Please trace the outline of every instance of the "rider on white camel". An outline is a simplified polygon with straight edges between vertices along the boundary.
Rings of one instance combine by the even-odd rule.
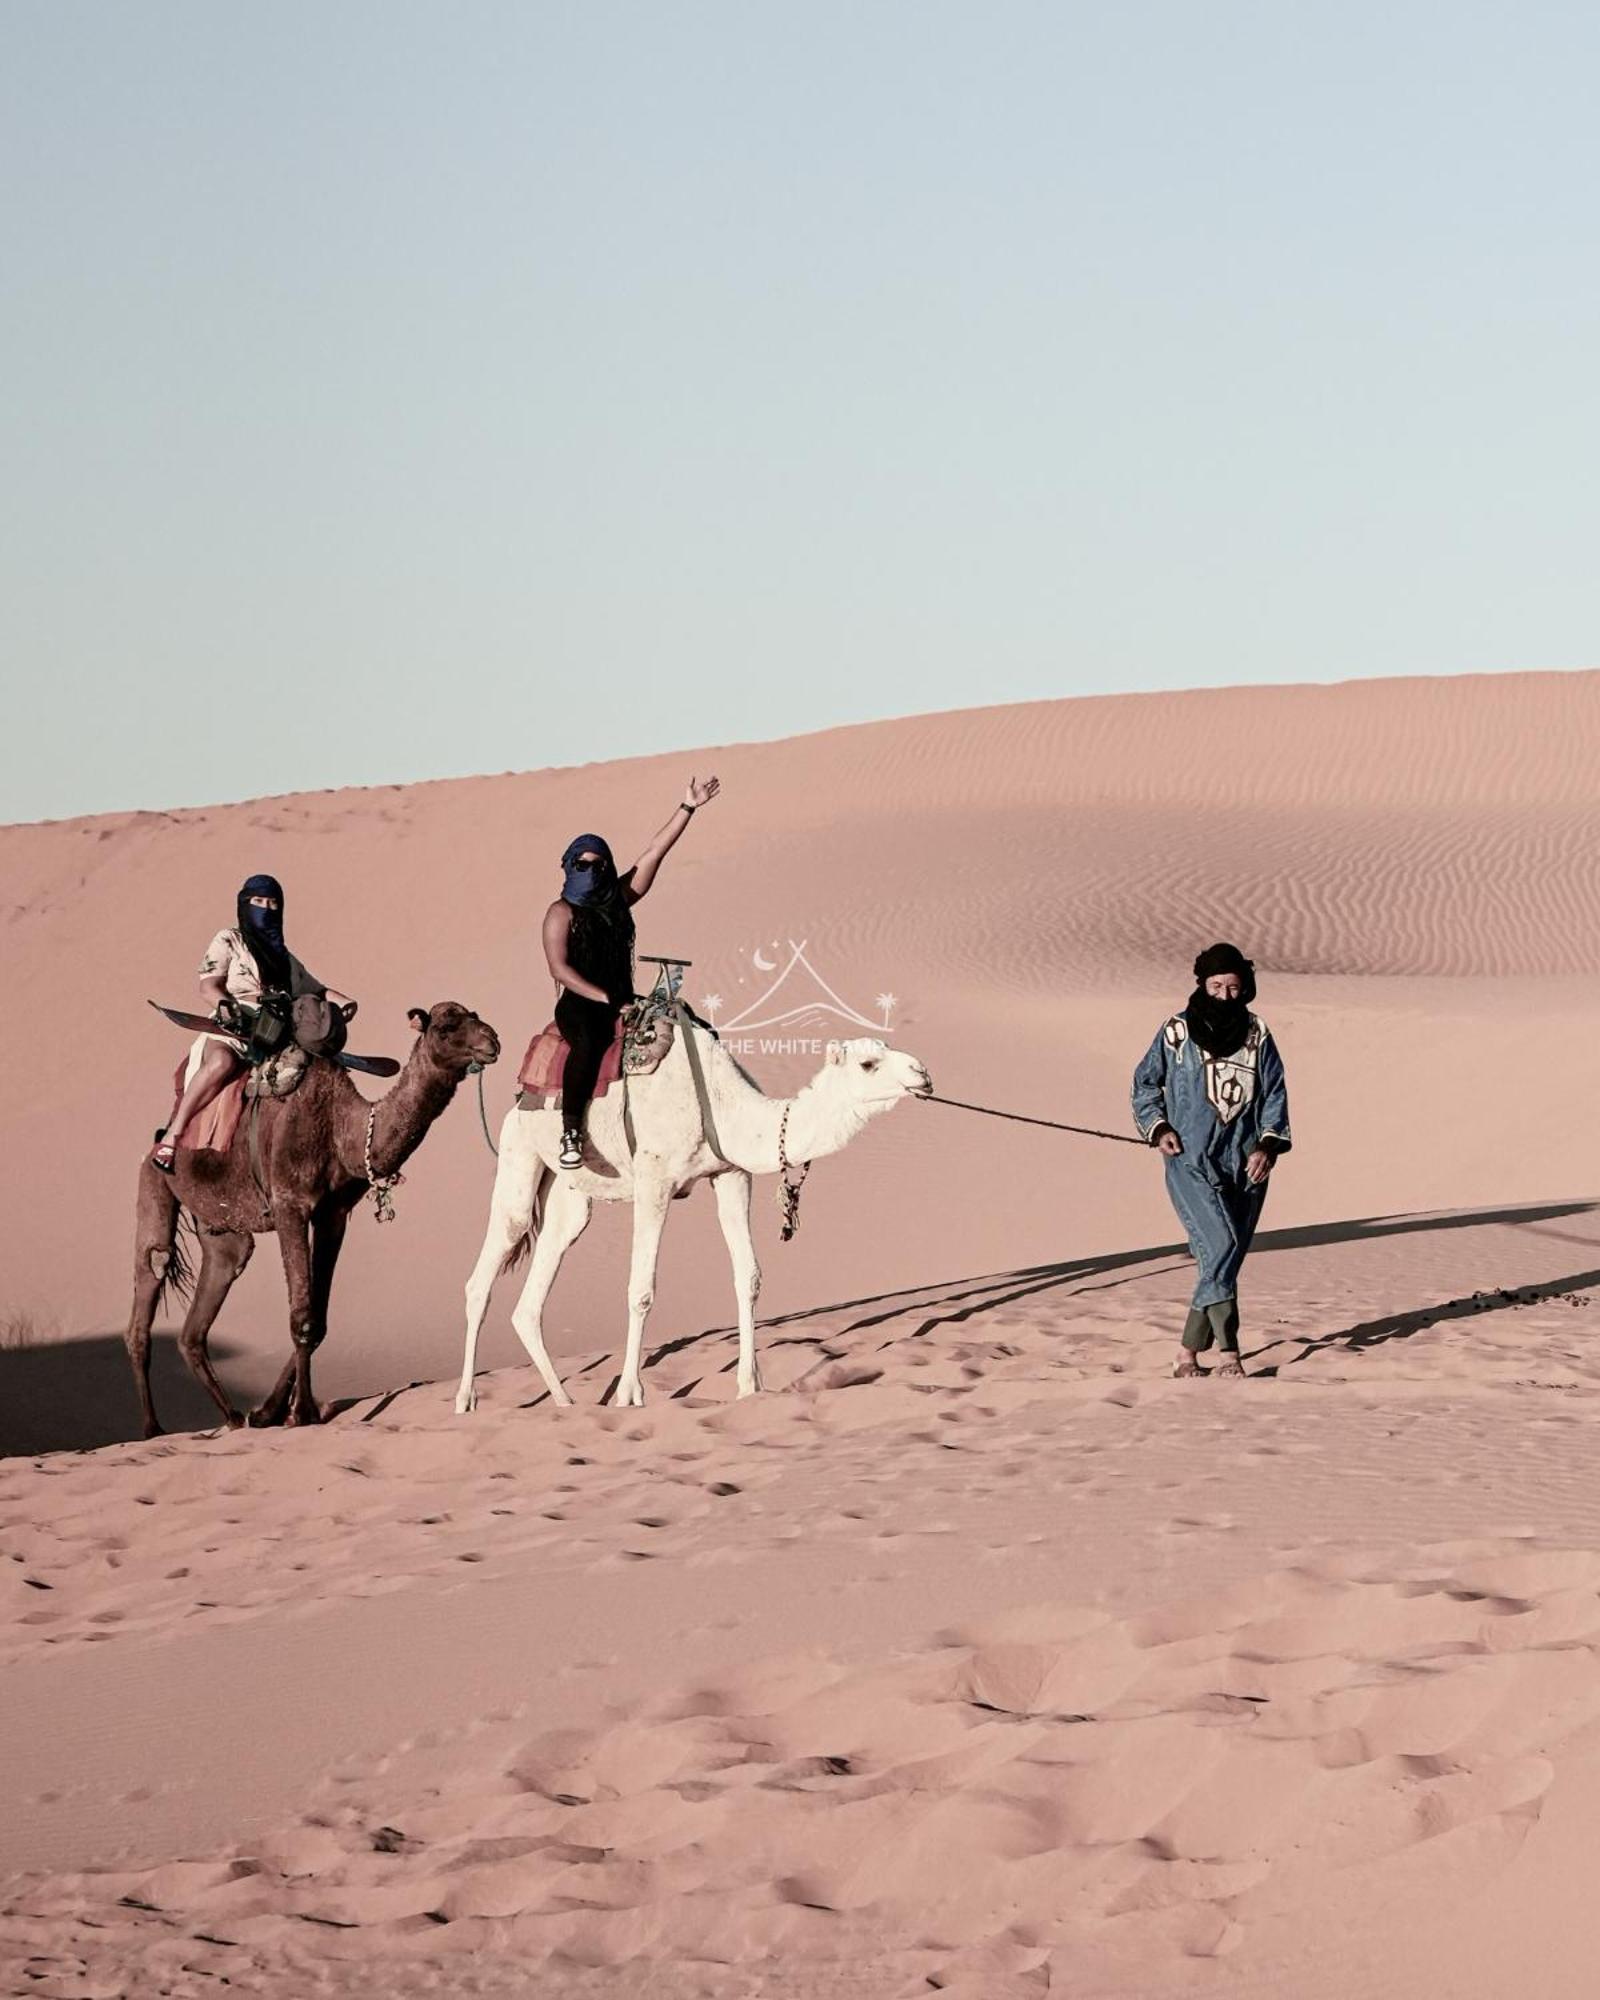
[[[619,876],[608,844],[597,835],[582,834],[562,852],[563,890],[544,915],[542,935],[547,963],[559,989],[554,1011],[555,1023],[568,1047],[562,1077],[562,1141],[558,1157],[561,1168],[581,1167],[583,1123],[605,1053],[614,1037],[620,1013],[633,1002],[634,905],[647,893],[666,854],[686,830],[695,811],[719,793],[719,780],[713,775],[702,782],[692,777],[673,815],[633,864]]]

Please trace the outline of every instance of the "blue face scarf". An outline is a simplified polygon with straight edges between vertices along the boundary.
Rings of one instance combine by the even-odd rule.
[[[280,990],[286,989],[290,981],[290,971],[282,924],[283,892],[278,880],[268,875],[252,875],[241,887],[237,900],[237,925],[254,957],[264,986]],[[277,900],[277,909],[256,908],[249,899],[253,896],[268,896]]]
[[[617,889],[617,876],[610,848],[604,840],[595,835],[583,835],[569,844],[561,858],[564,879],[562,898],[577,907],[591,907],[608,903]],[[579,865],[578,856],[590,852],[601,857],[597,862]]]

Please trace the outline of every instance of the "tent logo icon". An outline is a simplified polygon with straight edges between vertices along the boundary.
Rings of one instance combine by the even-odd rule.
[[[875,996],[876,1017],[864,1013],[843,998],[817,970],[807,955],[807,940],[788,939],[786,956],[777,939],[742,954],[749,966],[734,982],[741,988],[757,988],[748,1000],[736,992],[732,1000],[718,991],[706,995],[700,1005],[728,1047],[741,1054],[822,1054],[826,1038],[864,1033],[886,1037],[898,998],[887,990]]]

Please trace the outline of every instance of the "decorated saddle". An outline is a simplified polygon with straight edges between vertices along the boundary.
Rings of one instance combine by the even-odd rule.
[[[646,1074],[657,1068],[670,1048],[675,1032],[670,1003],[658,1003],[655,997],[619,1014],[613,1038],[603,1055],[593,1095],[598,1099],[619,1077]],[[569,1046],[553,1020],[531,1040],[519,1073],[519,1109],[547,1108],[558,1103]]]
[[[255,1098],[282,1098],[293,1094],[313,1059],[306,1051],[292,1045],[227,1083],[214,1099],[193,1117],[179,1145],[181,1149],[212,1149],[225,1152],[229,1149],[247,1104]],[[189,1057],[174,1072],[174,1103],[169,1126],[188,1079]]]
[[[287,1097],[297,1088],[314,1057],[322,1057],[344,1067],[383,1077],[397,1074],[401,1066],[394,1058],[353,1056],[346,1050],[347,1016],[323,995],[301,995],[291,1001],[287,995],[268,994],[259,1009],[234,1008],[232,1023],[241,1038],[231,1046],[242,1047],[248,1070],[231,1080],[192,1120],[179,1145],[183,1149],[228,1151],[248,1101]],[[228,1023],[149,1003],[173,1023],[209,1038],[228,1030]],[[203,1044],[197,1042],[175,1072],[173,1117]]]

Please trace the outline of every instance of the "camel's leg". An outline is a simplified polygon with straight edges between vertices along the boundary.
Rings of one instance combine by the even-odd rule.
[[[332,1283],[337,1263],[342,1247],[351,1210],[348,1205],[330,1204],[315,1213],[312,1223],[311,1259],[312,1313],[319,1341],[327,1335]]]
[[[149,1365],[152,1324],[159,1300],[173,1268],[180,1205],[167,1179],[148,1165],[141,1170],[137,1199],[134,1295],[125,1341],[140,1403],[144,1434],[147,1438],[161,1434],[149,1382]]]
[[[289,1298],[291,1336],[294,1343],[294,1380],[285,1421],[293,1426],[320,1423],[320,1413],[312,1392],[311,1357],[325,1330],[319,1325],[314,1311],[309,1216],[278,1213],[277,1228]]]
[[[592,1209],[591,1198],[574,1190],[569,1182],[556,1175],[550,1190],[535,1243],[528,1277],[512,1319],[513,1326],[543,1380],[555,1405],[567,1408],[571,1403],[544,1344],[542,1332],[542,1312],[566,1251],[575,1242],[589,1222]]]
[[[209,1332],[234,1282],[246,1267],[254,1250],[253,1238],[248,1232],[208,1233],[202,1235],[202,1262],[194,1296],[179,1335],[179,1347],[186,1365],[216,1403],[228,1428],[237,1428],[245,1420],[232,1404],[211,1364],[208,1349]]]
[[[478,1339],[496,1281],[511,1254],[526,1235],[539,1229],[539,1190],[547,1171],[538,1155],[530,1149],[513,1159],[508,1151],[502,1153],[502,1163],[496,1177],[484,1242],[465,1289],[466,1331],[463,1370],[455,1405],[457,1414],[469,1413],[477,1404],[474,1383]]]
[[[313,1350],[326,1334],[333,1276],[348,1224],[350,1208],[342,1206],[319,1212],[312,1226],[311,1273],[311,1310],[316,1333],[310,1344]],[[248,1416],[252,1427],[272,1427],[284,1421],[300,1372],[300,1344],[297,1340],[294,1356],[287,1362],[272,1390]]]
[[[291,1397],[300,1375],[299,1349],[301,1344],[296,1340],[291,1357],[285,1364],[273,1387],[257,1406],[249,1413],[248,1422],[251,1427],[274,1427],[285,1422]]]
[[[289,1287],[295,1341],[294,1378],[286,1421],[292,1425],[321,1423],[321,1409],[311,1390],[311,1357],[327,1335],[331,1289],[348,1222],[350,1207],[331,1203],[314,1211],[309,1224],[308,1304],[304,1316],[296,1310],[297,1265],[306,1236],[303,1229],[295,1229],[286,1241],[281,1222],[279,1229]]]
[[[755,1311],[762,1279],[749,1219],[753,1177],[738,1170],[715,1175],[713,1183],[719,1221],[732,1262],[739,1333],[737,1392],[741,1398],[760,1391],[762,1385],[756,1348]]]
[[[615,1401],[619,1407],[640,1406],[644,1403],[641,1366],[644,1327],[652,1303],[660,1243],[673,1190],[670,1180],[643,1175],[637,1162],[634,1177],[633,1230],[628,1299],[629,1315],[626,1350]]]
[[[283,1368],[272,1390],[249,1414],[248,1421],[251,1427],[270,1427],[283,1423],[288,1406],[289,1398],[297,1377],[298,1364],[293,1355]]]

